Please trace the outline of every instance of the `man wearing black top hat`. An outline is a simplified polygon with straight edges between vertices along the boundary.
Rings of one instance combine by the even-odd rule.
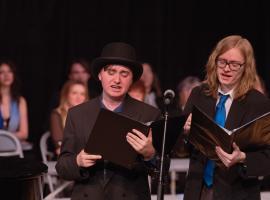
[[[67,117],[62,148],[56,167],[59,176],[68,180],[74,180],[75,184],[71,200],[89,199],[100,200],[119,200],[123,199],[134,200],[151,200],[149,189],[146,166],[147,161],[151,160],[155,154],[155,150],[152,144],[152,136],[151,131],[147,137],[137,130],[127,133],[126,140],[135,150],[138,154],[138,164],[132,170],[126,169],[116,166],[108,161],[95,162],[103,158],[99,155],[90,155],[83,151],[101,107],[112,111],[120,113],[143,123],[156,120],[160,117],[160,111],[144,103],[131,98],[127,93],[132,83],[138,80],[142,73],[142,67],[140,63],[136,61],[136,55],[133,47],[125,43],[111,43],[105,46],[102,51],[101,57],[95,59],[92,65],[92,69],[93,76],[101,81],[103,90],[102,95],[85,103],[70,109]],[[112,131],[107,134],[114,134]],[[106,121],[103,125],[106,126]]]

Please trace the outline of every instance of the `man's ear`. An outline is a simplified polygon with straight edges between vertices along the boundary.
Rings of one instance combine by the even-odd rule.
[[[100,73],[98,75],[99,80],[101,81],[101,70]]]

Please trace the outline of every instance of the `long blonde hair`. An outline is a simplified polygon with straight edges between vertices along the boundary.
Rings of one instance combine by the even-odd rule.
[[[85,89],[86,94],[86,98],[85,101],[89,99],[88,92],[88,90],[86,86],[82,82],[69,80],[63,86],[60,93],[60,101],[59,105],[56,109],[56,111],[60,114],[62,121],[62,123],[63,127],[64,127],[66,120],[68,110],[67,103],[67,99],[71,89],[74,85],[82,85]]]
[[[233,48],[237,48],[243,56],[245,61],[243,67],[244,67],[244,71],[240,81],[238,85],[236,86],[234,95],[236,99],[237,98],[243,97],[248,91],[254,87],[256,80],[257,74],[256,67],[256,63],[252,46],[248,40],[238,35],[232,35],[222,39],[216,46],[209,57],[208,61],[206,65],[206,76],[205,81],[209,87],[206,91],[206,94],[212,96],[216,98],[219,85],[217,74],[216,59],[222,54]]]

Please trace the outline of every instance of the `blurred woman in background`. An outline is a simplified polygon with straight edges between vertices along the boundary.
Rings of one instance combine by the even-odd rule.
[[[187,76],[187,77],[180,81],[177,87],[178,101],[178,107],[180,111],[183,111],[185,107],[187,101],[190,95],[193,88],[200,85],[201,83],[200,79],[198,77],[192,76]]]
[[[128,93],[131,97],[140,101],[144,101],[145,97],[145,88],[144,83],[140,80],[137,81],[131,85],[131,86]]]
[[[144,102],[157,108],[158,108],[160,103],[158,98],[161,98],[162,94],[160,85],[159,80],[157,76],[154,72],[152,67],[150,63],[144,63],[142,64],[143,68],[143,73],[140,80],[144,83],[146,92]]]
[[[27,104],[25,98],[21,94],[19,88],[19,82],[18,77],[16,73],[16,68],[14,64],[10,61],[0,61],[0,129],[3,129],[13,133],[23,144],[28,137],[28,123],[27,108]]]
[[[88,100],[88,91],[86,85],[81,82],[68,80],[63,86],[61,90],[60,99],[60,103],[58,107],[51,112],[50,121],[50,129],[51,135],[55,149],[56,156],[57,154],[58,156],[60,152],[60,148],[63,137],[63,130],[65,123],[67,115],[68,109],[72,107],[82,103]]]

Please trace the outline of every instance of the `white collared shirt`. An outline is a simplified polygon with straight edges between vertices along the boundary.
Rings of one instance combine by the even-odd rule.
[[[226,119],[227,117],[232,104],[234,95],[234,89],[233,89],[226,93],[223,92],[219,86],[218,91],[218,93],[221,93],[223,95],[229,95],[229,96],[225,103],[226,115]],[[218,94],[216,105],[218,104],[220,97]]]

